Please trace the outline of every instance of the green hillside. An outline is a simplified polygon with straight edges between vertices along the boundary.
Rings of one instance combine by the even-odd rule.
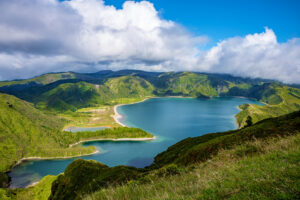
[[[63,73],[52,73],[46,74],[29,79],[20,80],[10,81],[4,81],[0,82],[0,87],[6,86],[19,85],[23,85],[30,84],[37,85],[39,84],[44,85],[60,80],[67,79],[71,79],[75,78],[75,73],[65,72]]]
[[[60,131],[66,121],[51,115],[48,115],[36,109],[29,103],[12,96],[4,94],[0,94],[0,136],[1,140],[0,147],[0,156],[1,158],[0,171],[8,170],[16,161],[24,157],[36,156],[43,154],[47,155],[47,152],[51,149],[60,149],[67,147],[67,143],[71,140]]]
[[[24,100],[31,102],[38,108],[61,113],[70,112],[74,112],[80,108],[101,106],[102,105],[113,105],[126,102],[125,98],[131,101],[137,101],[150,96],[184,96],[200,98],[208,98],[218,96],[241,96],[255,99],[270,105],[265,107],[242,105],[241,109],[245,111],[236,116],[240,126],[244,125],[245,119],[248,115],[252,116],[253,122],[255,122],[268,117],[272,117],[298,110],[300,104],[299,89],[288,86],[268,80],[240,78],[228,75],[196,73],[192,72],[170,72],[162,73],[133,70],[123,70],[115,72],[109,71],[101,71],[96,73],[84,74],[67,72],[67,73],[46,74],[32,79],[18,81],[4,82],[0,82],[0,91],[14,95]],[[270,108],[272,112],[267,112]]]
[[[245,104],[240,106],[241,112],[236,115],[237,121],[240,127],[246,124],[245,123],[247,116],[251,116],[254,123],[263,119],[274,117],[286,114],[300,109],[300,90],[296,88],[275,84],[271,84],[266,87],[263,91],[262,95],[258,99],[269,104],[262,106]]]
[[[230,84],[228,82],[221,79],[211,77],[207,75],[188,72],[181,73],[166,73],[159,76],[157,81],[155,84],[157,88],[156,93],[159,95],[182,95],[180,96],[204,97],[219,96],[220,93],[228,90]]]
[[[300,159],[300,111],[276,118],[267,119],[249,127],[234,131],[209,134],[193,138],[188,138],[170,147],[164,152],[156,156],[153,164],[149,167],[142,169],[124,166],[119,166],[111,168],[95,161],[76,160],[68,166],[64,174],[60,175],[52,184],[51,195],[50,199],[166,199],[242,199],[246,198],[257,199],[298,199],[300,192],[300,173],[299,169]]]
[[[87,195],[82,199],[87,200],[123,200],[178,199],[194,199],[205,200],[209,199],[213,200],[234,199],[300,199],[300,171],[298,167],[300,163],[299,134],[297,136],[274,140],[250,142],[236,147],[229,150],[222,150],[217,155],[206,162],[198,163],[188,168],[179,169],[174,166],[150,174],[144,178],[116,187],[112,185],[108,187]]]
[[[8,170],[19,160],[26,157],[59,157],[78,156],[94,152],[97,150],[93,147],[86,147],[76,146],[69,149],[69,145],[86,139],[115,138],[125,138],[152,137],[152,135],[136,128],[118,128],[92,132],[85,132],[71,133],[61,131],[67,121],[49,113],[45,113],[35,108],[29,103],[10,95],[0,93],[0,156],[1,160],[0,165],[0,172],[4,172]]]

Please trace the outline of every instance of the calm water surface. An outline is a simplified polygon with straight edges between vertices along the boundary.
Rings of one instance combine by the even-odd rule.
[[[155,135],[158,139],[151,141],[140,142],[134,141],[120,141],[116,142],[106,141],[87,142],[82,145],[87,146],[96,146],[102,153],[81,157],[83,158],[97,160],[110,166],[123,165],[129,165],[139,167],[143,167],[151,164],[155,155],[165,150],[171,145],[187,137],[193,137],[202,135],[206,133],[216,132],[237,129],[234,116],[239,112],[237,106],[245,103],[260,104],[259,102],[247,99],[239,98],[224,98],[202,99],[201,100],[190,98],[153,98],[141,103],[126,105],[118,107],[118,111],[123,117],[120,121],[128,126],[141,128]],[[39,180],[44,176],[49,174],[56,175],[63,172],[68,165],[77,158],[72,159],[27,161],[11,170],[12,183],[11,187],[24,187]]]

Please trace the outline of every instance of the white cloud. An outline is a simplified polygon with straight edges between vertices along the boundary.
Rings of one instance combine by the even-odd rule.
[[[208,51],[203,53],[199,58],[198,65],[198,70],[221,73],[227,73],[239,76],[256,78],[258,77],[270,79],[276,79],[288,83],[300,83],[300,39],[294,39],[290,40],[285,43],[278,43],[274,32],[270,29],[266,28],[264,33],[249,35],[245,37],[236,37],[225,40],[219,43],[214,47]]]
[[[123,67],[133,68],[138,66],[144,69],[162,69],[167,64],[177,68],[179,64],[192,66],[197,61],[195,56],[198,52],[196,46],[207,41],[207,37],[194,37],[186,30],[174,22],[161,19],[152,3],[146,1],[138,2],[128,1],[124,3],[122,9],[117,9],[113,6],[106,6],[102,0],[75,0],[60,2],[53,0],[38,0],[26,1],[13,0],[4,2],[0,1],[0,12],[4,17],[0,19],[0,56],[2,53],[2,63],[18,63],[18,69],[15,64],[0,64],[0,73],[15,72],[0,76],[10,78],[17,78],[35,75],[39,72],[60,71],[65,68],[78,69],[75,65],[84,66],[76,63],[88,63],[90,68],[98,69],[105,68],[119,69]],[[61,57],[68,57],[70,62],[68,67],[68,63],[57,58]],[[89,67],[85,67],[79,71],[85,70]],[[38,70],[31,70],[38,66]],[[28,70],[25,74],[21,70]],[[43,63],[46,58],[47,63]]]
[[[26,78],[43,73],[55,71],[65,71],[69,70],[87,72],[105,69],[120,69],[124,68],[148,70],[171,71],[184,71],[182,70],[228,73],[240,76],[270,78],[288,82],[295,82],[300,83],[300,39],[293,39],[285,43],[278,43],[274,33],[270,28],[262,33],[230,38],[219,43],[209,50],[202,52],[196,47],[209,41],[206,36],[195,36],[188,32],[185,28],[174,22],[161,18],[151,2],[145,1],[140,2],[126,1],[120,9],[106,5],[103,0],[73,0],[61,2],[54,0],[16,0],[0,1],[0,75],[1,79]]]

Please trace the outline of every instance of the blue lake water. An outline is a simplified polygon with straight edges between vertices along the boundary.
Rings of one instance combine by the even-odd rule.
[[[155,155],[165,150],[170,146],[183,139],[189,137],[201,136],[206,133],[216,132],[237,129],[234,116],[240,111],[237,106],[245,103],[249,103],[263,105],[255,100],[240,98],[221,98],[205,99],[183,98],[153,98],[140,103],[127,105],[118,107],[118,111],[123,117],[119,120],[128,126],[141,128],[155,135],[158,139],[151,141],[103,141],[87,142],[82,145],[87,146],[96,146],[102,153],[82,157],[80,158],[96,160],[110,166],[123,165],[129,165],[139,167],[143,167],[151,164]],[[44,176],[49,174],[56,175],[63,172],[68,165],[77,158],[71,159],[47,160],[27,161],[14,168],[9,175],[12,177],[12,182],[11,187],[24,187],[39,180]]]

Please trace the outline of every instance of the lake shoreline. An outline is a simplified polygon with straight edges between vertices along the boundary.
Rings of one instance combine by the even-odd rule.
[[[22,158],[19,160],[17,162],[11,169],[12,169],[26,161],[42,160],[46,160],[67,159],[79,157],[78,158],[85,156],[87,156],[97,154],[102,152],[98,150],[98,149],[92,153],[85,154],[81,155],[72,156],[60,157],[28,157]],[[155,135],[151,138],[103,138],[87,140],[83,140],[76,143],[70,145],[69,147],[73,147],[74,146],[85,142],[102,141],[112,141],[116,142],[121,141],[150,141],[156,139]],[[37,181],[33,183],[32,183],[25,187],[26,188],[31,187],[39,183],[41,181]],[[11,171],[8,171],[5,173],[9,173]]]
[[[99,153],[102,153],[98,150],[96,150],[92,153],[85,154],[81,155],[71,156],[47,157],[28,157],[22,158],[19,160],[17,162],[11,169],[19,165],[25,161],[38,160],[46,160],[63,159],[67,159],[71,158],[87,156],[92,155]],[[116,142],[121,141],[150,141],[156,139],[155,135],[151,138],[101,138],[97,139],[83,140],[70,145],[69,148],[85,142],[102,141],[112,141]]]
[[[122,141],[150,141],[156,139],[155,135],[154,137],[144,138],[109,138],[89,139],[80,141],[70,145],[69,147],[72,147],[81,143],[87,142],[100,141],[115,141],[113,142]],[[198,99],[193,97],[175,96],[167,96],[165,97],[148,97],[140,101],[135,102],[126,104],[119,104],[114,106],[113,108],[114,112],[113,119],[119,124],[124,127],[126,125],[119,121],[121,117],[123,117],[117,110],[118,106],[120,106],[134,104],[140,103],[152,98],[191,98]],[[48,160],[63,159],[67,159],[77,157],[81,157],[90,155],[98,153],[102,153],[98,150],[94,152],[89,154],[73,156],[63,157],[33,157],[23,158],[18,161],[11,169],[25,161],[36,160]],[[238,114],[241,110],[237,105],[238,110],[239,108],[239,110]],[[235,116],[235,121],[237,125],[237,120]],[[233,97],[235,98],[244,98],[241,97]],[[245,97],[244,97],[245,100],[246,99],[250,99]],[[25,186],[28,187],[30,186]]]
[[[127,126],[118,120],[123,117],[122,115],[117,112],[117,108],[120,106],[126,105],[130,105],[144,102],[145,101],[150,99],[161,98],[194,98],[196,97],[180,96],[161,96],[163,97],[157,96],[150,96],[140,101],[135,102],[126,104],[119,104],[114,106],[114,113],[113,117],[115,121],[115,122],[124,127],[125,127]]]
[[[52,157],[28,157],[22,158],[19,160],[17,162],[12,168],[13,168],[21,164],[25,161],[38,160],[46,160],[63,159],[67,159],[71,158],[80,157],[87,156],[99,153],[101,152],[99,150],[95,150],[94,152],[86,154],[73,156],[68,156]]]
[[[143,100],[131,103],[125,104],[119,104],[114,106],[114,113],[113,118],[115,121],[117,123],[123,127],[127,127],[126,125],[119,121],[119,119],[123,117],[122,115],[118,113],[117,108],[120,106],[126,105],[130,105],[140,103],[145,101],[151,98],[158,98],[156,97],[148,97],[144,99]]]
[[[69,147],[72,147],[79,144],[86,142],[101,141],[112,141],[116,142],[121,141],[150,141],[156,139],[155,135],[154,137],[150,138],[105,138],[93,139],[83,140],[70,145]]]

